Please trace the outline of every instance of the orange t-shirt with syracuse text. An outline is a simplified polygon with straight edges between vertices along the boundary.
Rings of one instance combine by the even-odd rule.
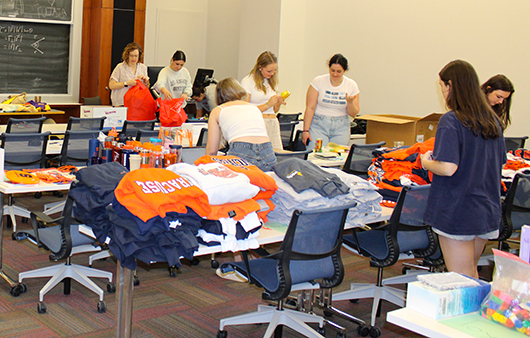
[[[144,222],[156,216],[165,217],[167,212],[172,212],[187,213],[186,207],[189,207],[202,217],[208,216],[211,211],[207,195],[199,188],[195,186],[184,178],[169,170],[152,168],[154,169],[141,169],[132,171],[128,173],[123,177],[115,190],[116,199],[133,214],[138,217]]]

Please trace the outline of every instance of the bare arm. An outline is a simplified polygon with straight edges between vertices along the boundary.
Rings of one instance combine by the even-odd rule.
[[[208,122],[208,136],[206,148],[206,155],[217,155],[221,138],[221,133],[219,123],[219,115],[222,108],[216,107],[211,111]]]
[[[353,118],[358,114],[360,110],[359,99],[359,94],[354,95],[349,97],[346,93],[347,109],[347,114]]]
[[[429,151],[423,154],[420,154],[421,161],[423,168],[428,170],[437,175],[442,176],[451,176],[455,173],[459,166],[453,163],[434,160],[432,158],[432,151]]]
[[[124,88],[125,86],[126,85],[130,87],[134,86],[137,84],[135,79],[133,79],[123,82],[118,82],[115,80],[110,78],[108,87],[112,90]]]
[[[307,92],[306,97],[306,108],[304,113],[303,136],[303,143],[306,144],[308,139],[312,141],[311,135],[310,135],[309,131],[314,115],[318,100],[318,96],[319,94],[317,90],[310,85]]]

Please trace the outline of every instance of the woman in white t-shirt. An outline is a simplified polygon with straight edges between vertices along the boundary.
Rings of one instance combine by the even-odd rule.
[[[322,139],[322,145],[325,146],[330,142],[347,146],[350,138],[350,121],[349,117],[354,117],[360,112],[359,101],[359,89],[355,81],[343,75],[348,69],[348,62],[346,58],[340,54],[335,54],[329,61],[329,74],[321,75],[314,78],[310,84],[306,97],[306,107],[304,115],[303,142],[308,145],[308,149],[313,149],[317,139]]]
[[[281,105],[285,103],[281,95],[277,94],[278,77],[277,72],[278,65],[276,56],[271,51],[267,51],[260,54],[254,67],[247,76],[242,79],[241,85],[249,94],[247,101],[257,106],[261,112],[264,120],[269,137],[274,148],[283,149],[281,139],[279,122],[275,115],[279,110]]]
[[[155,83],[153,87],[158,93],[162,94],[162,99],[169,100],[175,98],[184,98],[186,101],[192,94],[191,78],[188,70],[184,66],[186,60],[186,56],[183,51],[177,50],[171,58],[171,63],[160,71],[157,82]]]
[[[111,75],[108,86],[111,91],[111,101],[114,106],[123,106],[125,93],[132,87],[137,85],[136,79],[140,79],[149,88],[149,79],[147,73],[147,66],[143,62],[143,51],[139,44],[133,42],[128,44],[124,49],[122,56],[123,61],[116,66]]]

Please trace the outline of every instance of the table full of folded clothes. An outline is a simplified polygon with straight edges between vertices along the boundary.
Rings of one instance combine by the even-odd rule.
[[[283,161],[275,166],[272,172],[264,172],[244,159],[233,156],[202,156],[194,164],[178,163],[163,169],[138,169],[131,172],[116,162],[90,166],[78,171],[69,193],[75,201],[74,214],[77,220],[91,227],[99,242],[108,244],[110,250],[125,268],[135,269],[137,259],[146,263],[167,262],[171,266],[181,267],[180,258],[192,259],[200,244],[209,246],[220,245],[222,252],[258,249],[259,230],[270,222],[284,223],[286,229],[294,209],[311,209],[317,207],[331,207],[352,202],[358,203],[355,208],[350,209],[346,225],[351,227],[362,226],[381,215],[381,196],[377,192],[377,187],[363,179],[332,168],[322,169],[308,161],[294,158]]]

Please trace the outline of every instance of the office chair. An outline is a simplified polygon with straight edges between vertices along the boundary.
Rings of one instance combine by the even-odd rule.
[[[6,129],[6,133],[41,133],[43,124],[46,119],[44,116],[39,118],[29,118],[25,119],[9,118]]]
[[[59,161],[61,166],[67,165],[71,165],[80,167],[87,166],[89,159],[89,140],[98,136],[98,131],[84,131],[66,130]]]
[[[115,292],[115,286],[112,282],[112,273],[70,263],[70,257],[75,254],[102,250],[99,246],[94,245],[95,239],[84,234],[79,231],[79,224],[75,224],[75,220],[72,216],[72,209],[74,201],[68,196],[60,218],[52,219],[47,215],[43,213],[32,212],[30,216],[32,226],[31,230],[18,231],[15,235],[17,240],[29,239],[37,245],[50,251],[50,260],[55,261],[66,259],[64,264],[50,266],[19,273],[19,285],[22,290],[27,289],[23,283],[23,279],[30,278],[52,277],[39,292],[39,302],[37,307],[38,313],[45,313],[47,309],[43,299],[45,294],[62,281],[64,281],[64,294],[69,296],[70,292],[72,279],[76,281],[93,292],[99,295],[99,302],[96,309],[101,313],[106,312],[106,305],[103,299],[104,291],[89,278],[108,278],[107,291],[111,293]],[[57,224],[52,226],[39,227],[39,221],[49,224]]]
[[[305,144],[303,142],[302,137],[303,131],[301,130],[297,130],[293,139],[290,144],[286,147],[284,147],[284,150],[297,151],[305,151],[307,148]]]
[[[235,325],[269,323],[264,337],[281,336],[282,326],[287,326],[308,337],[321,337],[325,334],[324,319],[316,314],[290,310],[283,307],[284,301],[292,291],[309,290],[315,291],[320,287],[331,288],[340,284],[344,276],[344,269],[340,255],[342,233],[349,207],[354,207],[355,203],[333,208],[294,211],[283,241],[277,253],[271,254],[258,259],[248,260],[245,253],[243,262],[224,262],[220,268],[222,272],[234,271],[246,277],[249,283],[264,289],[262,299],[269,301],[277,301],[277,306],[259,305],[257,312],[221,319],[217,338],[227,337],[226,326]],[[317,332],[305,323],[318,323]]]
[[[312,153],[312,150],[306,150],[302,151],[275,151],[275,155],[278,163],[284,160],[292,157],[296,157],[305,160],[307,160],[310,153]]]
[[[423,219],[430,185],[403,187],[390,219],[386,224],[366,231],[354,229],[351,233],[343,235],[343,245],[348,249],[362,256],[370,258],[370,266],[378,268],[377,283],[373,284],[352,283],[350,290],[333,294],[332,301],[349,300],[364,298],[373,298],[373,303],[371,315],[371,327],[359,326],[359,333],[363,336],[379,337],[381,333],[380,329],[374,325],[380,306],[381,300],[386,300],[402,307],[405,305],[405,291],[390,286],[388,285],[405,283],[415,280],[417,275],[430,272],[425,270],[411,271],[405,275],[383,279],[383,268],[394,265],[399,259],[410,258],[411,254],[418,258],[428,257],[434,254],[438,246],[437,238],[429,226],[424,224]],[[343,313],[330,306],[326,309],[342,316]]]
[[[293,121],[289,122],[281,122],[279,123],[280,127],[280,134],[283,148],[286,150],[292,141],[295,134],[295,130],[296,126],[299,122],[300,121]]]
[[[524,149],[525,145],[525,142],[528,138],[528,136],[524,136],[522,137],[505,137],[505,141],[506,149],[507,152],[513,150],[520,149],[518,148]]]
[[[183,147],[182,149],[181,158],[182,162],[190,164],[194,164],[195,160],[205,155],[206,146],[201,146],[203,147]]]
[[[298,122],[300,117],[302,113],[300,112],[296,113],[278,113],[277,116],[276,116],[280,123]]]
[[[385,141],[381,141],[381,142],[373,144],[368,144],[362,145],[352,144],[344,165],[342,170],[347,173],[356,175],[366,179],[368,178],[368,168],[372,163],[374,157],[373,152],[376,149],[382,147],[387,143]]]
[[[165,66],[148,66],[147,69],[150,85],[153,86],[157,82],[159,73]],[[152,95],[155,100],[161,96],[153,89],[149,89]]]
[[[137,136],[137,132],[139,129],[146,130],[154,130],[155,125],[157,121],[157,120],[136,121],[126,120],[125,120],[120,134],[123,134],[127,136],[135,137]]]
[[[69,117],[69,118],[66,130],[84,131],[88,130],[93,131],[101,131],[104,125],[106,117],[86,118]]]
[[[208,134],[208,129],[206,128],[202,128],[199,135],[196,146],[200,147],[201,146],[206,146],[207,142]]]
[[[137,141],[139,141],[143,143],[147,142],[151,142],[150,141],[151,138],[155,138],[158,139],[159,137],[159,130],[147,130],[139,129],[138,131],[137,129],[136,140]]]
[[[515,243],[520,244],[519,241],[510,240],[510,238],[514,232],[520,232],[523,225],[530,225],[530,174],[517,173],[511,184],[506,197],[503,203],[502,224],[499,238],[495,239],[499,241],[499,245],[498,249],[502,250],[503,247],[502,242]]]
[[[51,132],[43,133],[5,133],[0,136],[1,143],[0,147],[4,149],[4,170],[16,170],[40,168],[45,168],[47,159],[46,154],[47,143]],[[7,219],[7,227],[12,226],[13,232],[15,232],[17,227],[16,218],[17,215],[24,218],[29,218],[30,213],[26,208],[19,206],[15,206],[13,195],[8,195],[8,203],[4,207],[4,214],[9,216]]]
[[[102,105],[102,102],[100,96],[96,96],[94,97],[82,97],[85,106],[86,105]]]

